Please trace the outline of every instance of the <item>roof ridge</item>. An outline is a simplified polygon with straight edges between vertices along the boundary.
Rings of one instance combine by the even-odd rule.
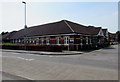
[[[64,20],[64,23],[69,27],[72,32],[75,32],[69,24]]]

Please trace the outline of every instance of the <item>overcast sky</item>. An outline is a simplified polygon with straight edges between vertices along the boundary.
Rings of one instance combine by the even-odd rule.
[[[73,21],[74,22],[84,25],[88,26],[89,25],[101,27],[106,28],[111,32],[116,32],[118,29],[118,3],[116,2],[27,2],[27,25],[28,27],[33,26],[49,23],[59,21],[64,19],[65,20]],[[15,30],[19,30],[24,28],[24,4],[23,4],[20,2],[4,2],[6,3],[2,3],[2,11],[0,11],[1,14],[2,12],[2,30],[0,30],[0,32],[4,31],[8,31],[10,32]]]

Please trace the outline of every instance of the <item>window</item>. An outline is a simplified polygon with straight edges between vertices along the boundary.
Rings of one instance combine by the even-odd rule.
[[[50,43],[50,39],[48,38],[46,38],[46,44],[49,45]]]
[[[18,42],[16,38],[15,43],[17,43]]]
[[[36,42],[36,44],[39,44],[39,39],[37,37]]]
[[[21,42],[20,38],[19,40],[19,44]]]
[[[29,39],[29,43],[32,43],[32,41],[33,40]]]
[[[33,45],[35,42],[33,39],[32,41]]]
[[[60,42],[61,40],[58,36],[56,41],[58,45],[59,43],[60,45]]]
[[[70,38],[66,37],[64,39],[64,44],[69,44],[69,39]]]
[[[80,41],[80,45],[83,45],[83,39],[81,37]]]
[[[72,39],[69,39],[69,44],[74,44],[74,38],[70,38]]]
[[[86,44],[88,44],[88,37],[86,37]]]
[[[46,40],[46,44],[49,45],[50,43],[50,39],[48,37]]]
[[[41,44],[44,44],[44,38],[41,39]]]
[[[27,43],[29,43],[28,39],[26,42]]]
[[[84,37],[82,40],[82,44],[85,45],[86,43],[86,39]]]

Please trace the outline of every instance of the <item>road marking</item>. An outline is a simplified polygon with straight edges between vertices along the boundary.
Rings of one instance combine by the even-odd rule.
[[[28,59],[21,57],[17,57],[17,58],[30,61],[35,60],[33,59]]]
[[[76,57],[76,55],[70,55],[72,56],[68,55],[64,55],[66,56],[61,55],[59,56],[47,56],[50,57]],[[81,56],[83,55],[78,55]]]
[[[28,61],[31,61],[35,59],[28,59],[21,57],[9,56],[1,56],[4,57],[9,57],[16,58]]]

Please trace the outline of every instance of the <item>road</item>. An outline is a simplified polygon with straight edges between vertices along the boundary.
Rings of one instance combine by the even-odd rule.
[[[118,46],[116,45],[113,46],[108,48],[97,50],[90,52],[82,54],[72,55],[40,55],[27,53],[23,53],[9,52],[3,50],[2,55],[2,66],[3,78],[1,79],[5,80],[7,79],[7,80],[11,79],[18,80],[26,79],[33,80],[118,80]]]

